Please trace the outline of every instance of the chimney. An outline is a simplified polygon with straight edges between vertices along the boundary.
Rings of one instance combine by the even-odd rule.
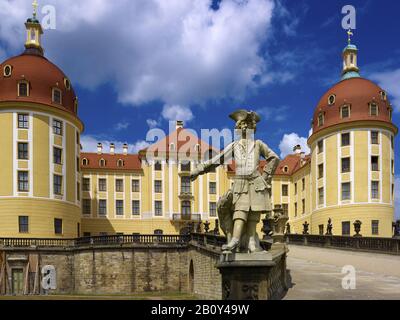
[[[123,154],[126,155],[128,154],[128,144],[125,143],[123,146]]]
[[[176,121],[176,130],[181,129],[184,127],[184,122],[182,121]]]
[[[112,143],[110,145],[110,154],[113,155],[115,154],[115,145],[116,144]]]
[[[293,152],[296,154],[300,154],[302,153],[302,149],[300,145],[296,145],[293,149]]]
[[[102,144],[103,143],[98,143],[97,148],[97,152],[98,154],[102,154],[103,149]]]

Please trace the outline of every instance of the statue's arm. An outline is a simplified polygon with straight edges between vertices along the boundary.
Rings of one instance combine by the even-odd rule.
[[[268,145],[261,141],[258,141],[260,146],[260,155],[267,161],[267,165],[263,168],[263,176],[266,181],[270,185],[272,181],[272,177],[276,170],[279,164],[280,160],[280,159],[276,153],[268,147]]]
[[[225,149],[213,158],[205,162],[198,164],[196,168],[191,172],[190,176],[192,181],[196,180],[199,175],[202,175],[206,173],[211,171],[213,168],[217,168],[219,166],[223,163],[228,163],[232,158],[233,147],[233,143],[229,145],[225,148]]]

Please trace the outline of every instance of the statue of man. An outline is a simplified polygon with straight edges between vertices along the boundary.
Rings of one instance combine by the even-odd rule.
[[[229,163],[228,161],[234,159],[236,170],[232,189],[220,199],[229,199],[229,206],[231,214],[228,219],[231,223],[227,223],[225,217],[220,217],[221,227],[227,236],[229,242],[221,248],[226,252],[230,252],[239,251],[252,253],[262,251],[256,229],[262,215],[272,211],[270,196],[271,196],[271,190],[272,176],[276,169],[279,163],[279,157],[263,142],[259,140],[254,140],[254,135],[256,128],[256,124],[260,121],[260,117],[256,112],[244,110],[239,110],[229,115],[236,123],[236,132],[237,139],[226,147],[222,152],[212,159],[203,163],[198,165],[191,173],[191,179],[195,180],[199,175],[204,174],[224,163]],[[266,159],[268,163],[261,174],[259,169],[260,161],[260,157]],[[220,216],[220,209],[218,213]]]

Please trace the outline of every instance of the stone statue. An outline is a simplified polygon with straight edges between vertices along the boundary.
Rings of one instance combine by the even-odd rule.
[[[303,235],[308,235],[309,233],[309,224],[306,220],[305,223],[303,225]]]
[[[332,231],[333,227],[331,218],[329,218],[328,221],[327,227],[327,231],[326,235],[330,236],[332,235]]]
[[[279,163],[279,158],[263,141],[253,139],[257,124],[261,118],[255,111],[239,110],[229,115],[236,123],[237,139],[226,147],[222,152],[212,159],[198,165],[191,173],[191,179],[195,180],[199,175],[204,174],[224,163],[234,159],[236,168],[234,182],[232,188],[220,200],[218,204],[218,212],[221,228],[227,237],[228,243],[222,247],[224,253],[241,252],[248,252],[252,253],[263,251],[256,230],[256,226],[260,221],[261,215],[272,211],[271,204],[271,190],[272,176]],[[261,174],[259,170],[260,157],[266,159],[268,164],[263,169]]]

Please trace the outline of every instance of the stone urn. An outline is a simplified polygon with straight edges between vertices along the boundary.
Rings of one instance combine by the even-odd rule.
[[[309,233],[309,224],[306,220],[305,223],[303,225],[303,235],[308,235]]]
[[[326,235],[328,236],[332,236],[332,231],[333,227],[331,218],[329,218],[328,221],[327,227],[327,231]]]
[[[204,224],[204,229],[205,233],[208,233],[210,228],[210,222],[208,221],[207,220]]]
[[[356,234],[355,233],[354,237],[362,237],[361,233],[360,235],[362,222],[360,220],[356,220],[353,224],[354,226],[354,230]]]
[[[273,233],[272,237],[274,243],[284,243],[286,225],[289,219],[289,217],[283,213],[283,209],[280,205],[276,205],[274,209],[274,215],[272,228]]]

